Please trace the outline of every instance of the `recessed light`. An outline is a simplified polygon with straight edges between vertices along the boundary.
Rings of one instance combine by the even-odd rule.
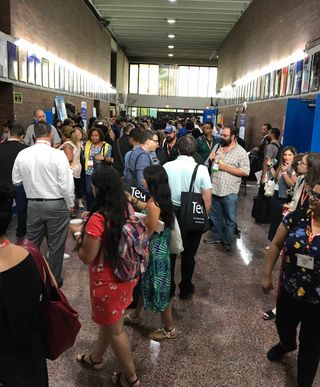
[[[174,45],[168,45],[169,50],[170,49],[174,49]]]
[[[169,57],[173,57],[174,55],[170,53],[171,54],[168,54]]]
[[[176,2],[176,0],[169,0],[169,2]]]
[[[169,33],[168,38],[172,39],[176,37],[175,36],[174,34],[170,34]]]
[[[176,21],[175,19],[167,19],[167,21],[169,24],[173,24],[177,22]]]

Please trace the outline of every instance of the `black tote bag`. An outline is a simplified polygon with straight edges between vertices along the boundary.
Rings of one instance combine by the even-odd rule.
[[[194,193],[194,185],[196,177],[199,164],[197,164],[193,172],[188,192],[181,192],[181,205],[180,218],[182,221],[183,226],[183,230],[188,231],[192,231],[203,232],[207,231],[209,224],[209,219],[208,219],[203,200],[201,193]]]

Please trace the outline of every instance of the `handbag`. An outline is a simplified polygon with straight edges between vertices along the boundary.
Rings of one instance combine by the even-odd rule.
[[[181,192],[181,209],[180,214],[181,224],[183,224],[183,230],[188,231],[192,231],[205,232],[208,226],[209,220],[205,208],[203,200],[201,193],[194,193],[194,185],[199,164],[197,164],[193,172],[188,192]]]
[[[274,195],[276,184],[275,180],[272,178],[271,178],[265,183],[264,188],[264,195],[267,197],[272,197]]]
[[[47,359],[54,360],[58,358],[64,351],[73,346],[77,335],[81,327],[78,313],[70,305],[62,291],[58,288],[54,282],[46,261],[37,247],[31,242],[27,240],[23,240],[19,242],[19,246],[23,247],[29,251],[33,258],[44,286],[43,287],[41,316],[42,322],[42,336],[44,344],[45,354]]]
[[[169,248],[170,254],[175,254],[177,255],[184,251],[180,228],[176,217],[174,214],[174,227],[170,230],[169,241]]]

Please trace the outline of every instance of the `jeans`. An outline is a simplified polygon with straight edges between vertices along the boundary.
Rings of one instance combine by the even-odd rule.
[[[214,240],[223,242],[228,245],[232,245],[234,238],[234,233],[236,225],[237,217],[237,200],[239,195],[232,193],[231,194],[221,197],[213,195],[212,200],[212,204],[210,213],[210,217],[212,224],[212,235]]]
[[[20,185],[15,187],[15,197],[16,207],[18,222],[16,233],[16,238],[21,238],[25,236],[27,232],[27,209],[28,203],[23,185]]]

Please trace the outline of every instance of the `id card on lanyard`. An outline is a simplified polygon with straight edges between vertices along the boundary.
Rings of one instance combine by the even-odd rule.
[[[297,266],[307,269],[314,270],[314,257],[309,254],[301,254],[297,254]],[[320,236],[320,233],[316,234],[313,234],[314,226],[314,220],[312,215],[311,224],[311,232],[309,236],[308,237],[308,244],[306,247],[308,251],[308,253],[310,253],[310,247],[312,243],[314,238]]]

